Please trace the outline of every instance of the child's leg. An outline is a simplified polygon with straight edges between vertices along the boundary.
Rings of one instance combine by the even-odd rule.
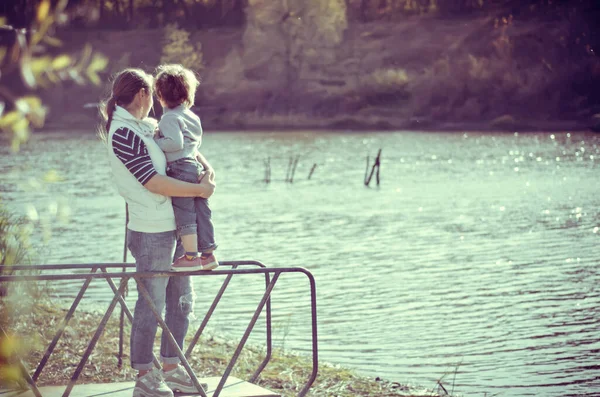
[[[197,234],[189,234],[180,236],[184,250],[185,250],[185,254],[188,259],[191,259],[197,256],[198,252],[197,239]]]
[[[173,197],[172,201],[178,233],[181,239],[185,252],[186,259],[194,259],[198,254],[195,198],[191,197]],[[192,183],[196,183],[201,171],[197,163],[194,159],[183,158],[168,164],[167,175],[179,180]]]
[[[197,246],[199,251],[205,256],[210,255],[217,247],[214,236],[214,229],[211,218],[212,213],[207,199],[203,198],[195,198],[195,204],[197,227]]]
[[[197,228],[195,220],[196,218],[194,203],[194,198],[176,197],[172,197],[172,203],[175,216],[178,234],[180,237],[185,253],[186,259],[192,259],[196,257],[198,253],[197,238]]]

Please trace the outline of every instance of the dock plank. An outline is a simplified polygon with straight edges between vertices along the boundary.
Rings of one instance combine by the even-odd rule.
[[[117,383],[91,384],[81,384],[74,387],[70,395],[74,397],[99,397],[103,396],[118,397],[131,397],[135,382],[119,382]],[[227,381],[219,397],[281,397],[281,395],[261,387],[234,377],[229,376]],[[45,397],[61,397],[66,387],[67,386],[45,386],[40,388],[41,394]],[[215,389],[220,381],[220,377],[208,377],[199,379],[200,381],[208,384],[208,389],[207,396],[212,397]],[[0,390],[0,397],[35,397],[31,391],[21,392],[17,392],[13,390]],[[176,393],[175,397],[198,396],[193,394],[184,394]]]

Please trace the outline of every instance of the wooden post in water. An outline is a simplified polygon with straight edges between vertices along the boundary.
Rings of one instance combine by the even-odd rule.
[[[369,168],[370,162],[370,157],[371,156],[367,155],[366,162],[366,166],[364,178],[363,183],[366,185],[364,186],[368,186],[368,182],[367,181]]]
[[[375,171],[376,169],[376,182],[378,187],[380,183],[380,162],[382,149],[380,148],[374,162],[370,173],[367,178],[367,174],[369,166],[369,156],[367,156],[367,166],[366,168],[364,184],[368,187]]]
[[[290,157],[289,160],[288,166],[287,168],[285,182],[289,182],[290,181],[290,177],[291,171],[293,164],[293,157]]]
[[[264,160],[265,168],[265,174],[264,181],[266,184],[270,183],[271,177],[271,172],[270,157],[268,157],[268,158]]]
[[[310,180],[312,175],[313,174],[315,169],[317,165],[318,164],[314,163],[308,175],[308,180]]]
[[[293,183],[293,179],[294,177],[295,171],[297,167],[299,159],[299,157],[301,156],[297,155],[293,162],[291,173],[289,181],[289,183]]]

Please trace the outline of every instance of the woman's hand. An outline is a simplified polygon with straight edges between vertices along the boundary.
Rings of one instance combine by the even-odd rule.
[[[198,197],[209,198],[214,192],[216,185],[212,177],[205,172],[202,172],[199,177],[199,184],[197,185],[199,188]]]

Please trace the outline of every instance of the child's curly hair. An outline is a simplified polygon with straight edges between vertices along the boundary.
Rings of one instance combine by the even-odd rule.
[[[195,94],[197,88],[200,83],[193,72],[179,64],[167,64],[158,66],[154,85],[157,96],[164,101],[168,108],[174,108],[184,103],[188,107],[193,106]]]

